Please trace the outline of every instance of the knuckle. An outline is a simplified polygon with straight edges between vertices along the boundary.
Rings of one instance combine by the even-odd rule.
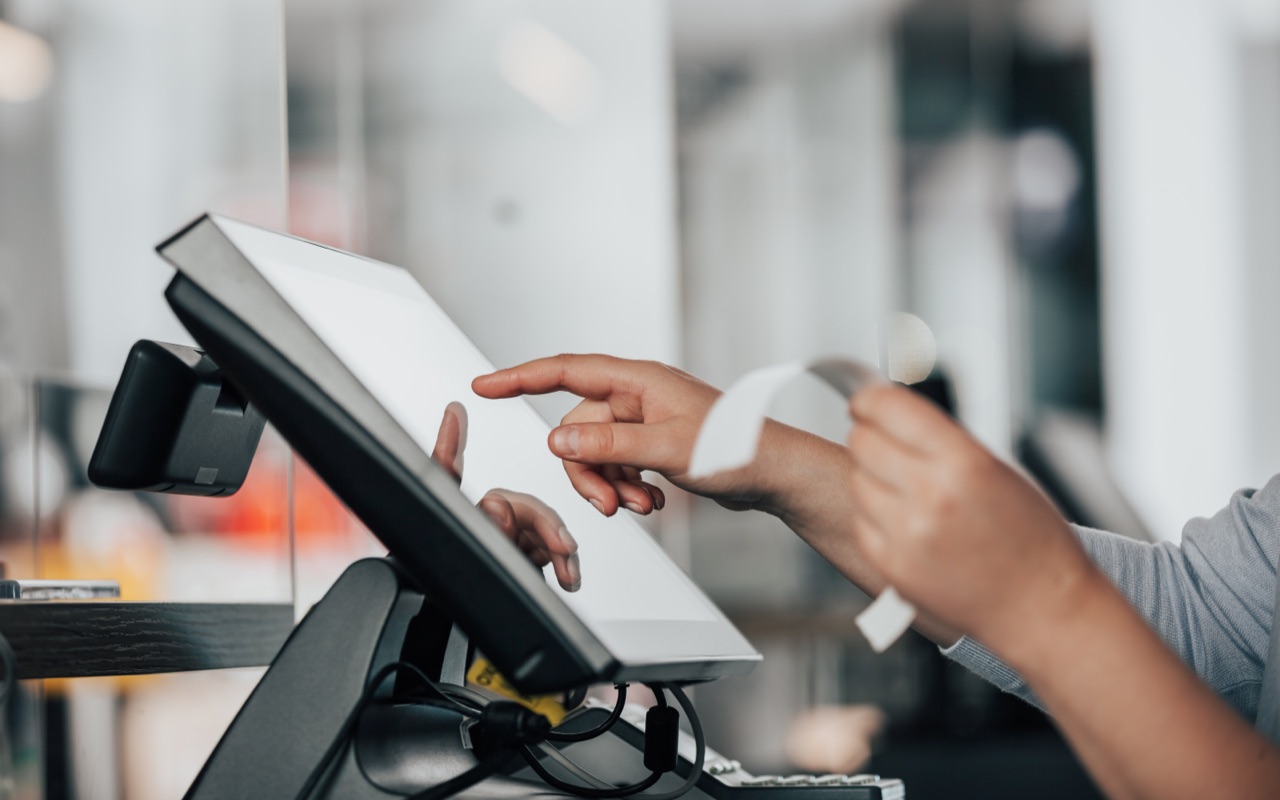
[[[866,387],[855,393],[850,402],[852,410],[860,415],[870,417],[878,416],[882,411],[888,398],[892,398],[894,388],[891,384],[877,383]]]
[[[963,495],[969,478],[963,467],[958,465],[954,467],[941,469],[935,474],[930,499],[929,505],[938,512],[942,512],[955,503],[957,499]]]
[[[955,456],[950,465],[948,485],[955,494],[967,492],[969,487],[986,481],[999,469],[998,459],[980,448],[966,448]]]
[[[932,491],[928,493],[926,501],[919,510],[920,515],[926,520],[930,528],[935,529],[963,507],[964,488],[964,478],[952,472],[946,472],[936,481]]]
[[[509,535],[514,535],[515,531],[514,520],[509,510],[504,504],[490,503],[482,506],[482,509],[499,528],[505,533]]]
[[[850,449],[856,455],[863,452],[867,449],[869,442],[869,431],[865,426],[859,425],[854,425],[848,436],[848,445]]]
[[[921,540],[930,538],[935,530],[934,514],[932,510],[928,511],[921,510],[909,515],[905,521],[904,528],[906,534],[912,539]]]
[[[540,501],[537,501],[537,512],[541,520],[549,524],[553,530],[564,526],[564,521],[555,510]]]
[[[566,352],[561,352],[550,358],[555,367],[558,382],[563,384],[567,378],[572,365],[573,355]]]
[[[584,450],[598,457],[608,458],[615,450],[615,437],[612,427],[605,426],[593,426],[585,430],[583,437]]]

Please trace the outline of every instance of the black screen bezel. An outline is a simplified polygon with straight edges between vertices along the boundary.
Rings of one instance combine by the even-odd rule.
[[[228,239],[212,217],[206,214],[156,248],[179,272],[165,294],[178,317],[247,398],[257,406],[334,491],[379,538],[431,596],[443,605],[518,688],[528,692],[556,691],[599,682],[625,680],[692,682],[748,673],[761,658],[758,653],[622,664],[588,627],[549,588],[524,557],[457,489],[456,483],[415,446],[404,446],[409,437]],[[282,350],[244,319],[268,319]],[[305,370],[290,361],[291,356],[310,364]],[[235,302],[230,309],[219,298]]]

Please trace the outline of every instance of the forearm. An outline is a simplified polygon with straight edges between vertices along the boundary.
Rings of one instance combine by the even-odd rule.
[[[760,488],[760,495],[751,505],[756,509],[777,517],[858,587],[871,596],[877,596],[886,586],[886,582],[865,560],[849,532],[855,512],[848,488],[852,468],[847,447],[771,419],[764,430],[757,464],[761,466],[756,482]],[[960,632],[926,614],[920,614],[914,626],[916,630],[940,646],[949,647],[960,638]]]
[[[1016,633],[997,638],[993,645],[1028,681],[1052,717],[1109,797],[1131,799],[1217,796],[1239,798],[1274,797],[1280,787],[1280,753],[1204,685],[1161,641],[1103,575],[1092,571],[1066,598]]]

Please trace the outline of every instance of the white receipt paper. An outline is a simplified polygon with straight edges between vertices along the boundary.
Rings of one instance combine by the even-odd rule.
[[[868,384],[884,379],[869,366],[847,359],[828,358],[805,363],[787,363],[758,369],[743,376],[712,405],[695,442],[688,472],[689,478],[699,478],[747,466],[754,460],[771,403],[784,386],[805,372],[811,373],[848,398]],[[909,628],[915,617],[915,608],[901,597],[893,587],[887,587],[856,619],[856,624],[876,652],[883,652]]]

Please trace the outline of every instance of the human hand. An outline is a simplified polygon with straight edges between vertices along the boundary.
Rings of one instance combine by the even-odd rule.
[[[884,730],[887,720],[886,714],[874,705],[861,704],[845,706],[820,706],[807,709],[793,718],[788,726],[784,742],[787,759],[798,769],[815,774],[831,773],[852,774],[863,768],[873,755],[873,742]]]
[[[523,493],[502,489],[490,489],[477,504],[535,565],[541,568],[551,562],[559,584],[567,591],[577,591],[581,585],[581,574],[577,544],[556,512],[536,497]],[[444,412],[432,458],[458,482],[462,481],[463,459],[467,434],[467,415],[464,405],[452,401]]]
[[[1076,590],[1096,577],[1096,571],[1058,511],[1036,487],[978,443],[931,402],[901,386],[882,384],[859,391],[849,403],[854,425],[847,442],[855,466],[849,482],[854,506],[854,535],[866,559],[905,597],[937,618],[998,648],[1018,641],[1025,633],[1027,620],[1065,608]]]
[[[694,441],[708,411],[721,392],[681,370],[655,362],[626,360],[602,355],[562,355],[533,361],[474,379],[472,386],[479,396],[494,399],[567,390],[583,399],[548,436],[549,448],[562,459],[567,473],[576,490],[606,516],[614,515],[620,506],[642,515],[665,506],[663,490],[641,479],[641,470],[656,471],[681,488],[709,497],[732,509],[752,507],[760,498],[759,465],[693,481],[686,474]]]

